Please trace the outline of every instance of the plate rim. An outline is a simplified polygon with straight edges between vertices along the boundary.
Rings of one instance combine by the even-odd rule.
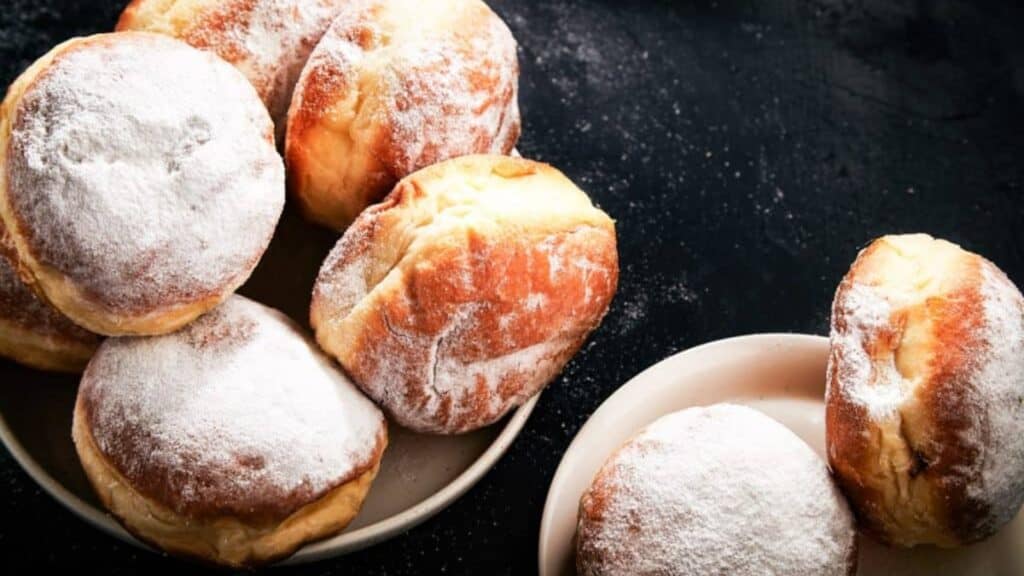
[[[375,523],[325,539],[305,544],[291,556],[276,565],[292,565],[308,563],[339,556],[366,548],[416,527],[449,506],[483,478],[507,451],[525,426],[542,394],[538,393],[514,410],[506,423],[479,457],[456,477],[438,491],[411,507]],[[163,555],[163,552],[138,540],[126,530],[106,511],[90,504],[69,490],[46,471],[17,439],[4,414],[0,411],[0,441],[25,473],[58,503],[91,526],[124,543]]]
[[[551,576],[546,570],[544,561],[549,555],[549,550],[554,521],[554,501],[553,488],[558,484],[562,483],[570,472],[565,460],[577,449],[582,437],[590,434],[590,429],[599,415],[609,410],[623,398],[632,394],[632,389],[642,385],[655,374],[672,369],[677,364],[689,361],[690,357],[705,353],[712,349],[731,346],[755,344],[759,342],[781,344],[789,343],[811,345],[827,344],[830,338],[821,335],[790,332],[769,332],[734,336],[710,341],[674,353],[645,368],[629,379],[604,400],[590,415],[577,432],[563,454],[548,487],[539,528],[537,548],[537,568],[539,576]]]

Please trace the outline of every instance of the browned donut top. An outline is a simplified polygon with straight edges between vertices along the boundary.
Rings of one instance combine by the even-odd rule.
[[[367,471],[378,461],[386,441],[385,421],[379,410],[369,402],[293,323],[279,313],[235,295],[221,306],[175,334],[151,338],[112,338],[102,345],[83,376],[78,399],[99,451],[140,493],[185,516],[195,518],[236,517],[253,524],[279,521],[327,492]]]

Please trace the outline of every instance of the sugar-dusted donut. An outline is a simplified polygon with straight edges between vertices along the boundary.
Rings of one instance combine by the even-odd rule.
[[[883,542],[904,546],[931,544],[948,547],[974,542],[992,534],[1015,516],[1024,500],[1024,298],[1010,280],[992,262],[948,242],[922,234],[883,236],[862,251],[837,289],[833,306],[826,418],[829,461],[865,529]]]
[[[8,231],[12,253],[29,285],[63,314],[88,330],[105,335],[166,333],[178,328],[219,303],[247,279],[269,243],[284,204],[284,170],[273,144],[272,123],[253,89],[239,72],[215,56],[162,35],[118,32],[71,40],[57,47],[34,64],[12,85],[0,110],[0,219]]]
[[[501,156],[467,156],[438,164],[405,178],[383,202],[366,210],[345,233],[323,264],[312,297],[311,321],[321,346],[335,357],[362,388],[403,425],[423,432],[458,433],[488,425],[538,392],[554,377],[604,317],[617,286],[618,266],[615,229],[612,220],[566,177],[547,164]]]
[[[581,499],[577,533],[577,565],[580,576],[659,576],[722,575],[851,576],[856,573],[857,551],[855,521],[840,491],[833,483],[823,459],[785,426],[750,408],[721,404],[703,408],[691,408],[659,418],[623,445],[606,461]]]
[[[74,413],[73,438],[83,466],[100,499],[117,519],[137,537],[169,552],[231,566],[254,566],[288,556],[301,544],[337,533],[355,517],[377,471],[387,438],[384,416],[291,321],[281,314],[237,295],[179,332],[157,337],[108,338],[84,372]]]
[[[296,88],[289,114],[285,153],[291,194],[309,218],[332,228],[343,229],[367,206],[381,199],[402,178],[419,169],[456,156],[484,153],[509,154],[519,137],[520,121],[517,99],[519,69],[515,41],[506,25],[481,0],[441,0],[425,5],[415,0],[353,0],[346,4],[309,59]]]

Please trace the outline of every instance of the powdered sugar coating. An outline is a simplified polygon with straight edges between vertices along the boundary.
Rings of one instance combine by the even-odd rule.
[[[219,307],[175,334],[151,338],[114,338],[103,345],[87,369],[79,392],[96,446],[137,489],[179,513],[197,517],[235,516],[280,519],[332,489],[366,471],[382,451],[385,431],[383,416],[343,375],[292,322],[277,312],[235,295]]]
[[[824,462],[797,436],[777,422],[750,408],[722,404],[704,408],[691,408],[662,417],[625,444],[605,464],[582,499],[577,537],[579,573],[586,576],[609,575],[667,576],[700,574],[816,576],[836,576],[854,573],[856,549],[853,517],[832,481]]]
[[[981,288],[985,325],[982,340],[987,348],[978,361],[978,374],[973,380],[983,401],[979,403],[982,410],[980,415],[981,428],[973,439],[980,449],[979,480],[968,485],[967,494],[971,498],[987,504],[991,511],[990,517],[984,519],[981,530],[991,532],[1009,522],[1016,514],[1024,501],[1024,297],[1007,277],[991,263],[985,262],[982,268],[983,282]]]
[[[147,313],[167,306],[192,302],[237,286],[248,276],[268,244],[284,204],[284,167],[272,144],[272,124],[252,88],[238,72],[219,59],[164,36],[130,33],[91,37],[70,45],[28,88],[16,109],[8,152],[8,201],[24,247],[36,262],[65,276],[99,307],[120,312]]]
[[[895,415],[910,392],[910,383],[906,381],[896,368],[894,355],[888,355],[881,359],[873,358],[865,344],[875,341],[893,329],[892,321],[893,307],[886,298],[874,287],[853,282],[847,289],[841,290],[833,305],[833,318],[842,313],[844,320],[842,331],[833,323],[830,334],[831,345],[842,351],[841,362],[835,367],[842,372],[840,378],[846,384],[841,392],[866,409],[872,418],[879,419]],[[836,360],[830,355],[830,373]],[[831,394],[831,379],[825,394]]]
[[[412,22],[390,23],[391,18],[406,18],[422,8],[416,0],[356,0],[345,5],[311,56],[308,68],[335,70],[352,87],[360,86],[358,80],[367,68],[380,74],[374,92],[362,95],[374,101],[362,105],[366,111],[379,117],[363,119],[381,124],[385,131],[384,149],[390,151],[387,161],[396,179],[445,159],[473,153],[507,153],[518,137],[519,115],[517,100],[519,71],[515,40],[505,24],[491,12],[487,17],[474,16],[472,28],[458,28],[454,23],[479,11],[490,12],[479,0],[451,0],[436,8],[439,13],[426,19],[444,21],[401,30]],[[306,75],[330,76],[313,70]]]
[[[400,179],[424,167],[458,156],[487,153],[508,154],[519,137],[518,79],[519,71],[515,41],[507,26],[481,0],[442,0],[425,9],[417,0],[353,0],[343,8],[310,57],[297,85],[289,113],[286,150],[291,188],[308,218],[340,230],[350,224],[363,209],[383,198]]]
[[[237,67],[248,78],[262,98],[280,130],[283,126],[294,87],[311,52],[345,1],[340,0],[228,0],[214,3],[215,9],[205,11],[199,14],[196,22],[181,33],[181,38],[193,46],[214,52]]]

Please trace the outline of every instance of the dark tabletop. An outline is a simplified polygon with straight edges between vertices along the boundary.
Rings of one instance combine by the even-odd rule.
[[[585,420],[616,388],[645,367],[677,351],[710,340],[747,333],[781,331],[826,333],[832,292],[859,248],[873,237],[890,232],[925,231],[959,243],[994,260],[1017,284],[1024,284],[1024,40],[1024,10],[1018,2],[992,3],[946,0],[759,0],[707,2],[492,0],[521,43],[522,155],[552,163],[567,173],[617,220],[622,270],[620,290],[604,325],[545,393],[521,436],[491,473],[453,506],[409,533],[362,552],[307,567],[277,570],[278,574],[530,574],[536,571],[536,545],[544,497],[562,453]],[[94,567],[102,573],[179,573],[196,569],[114,541],[77,519],[40,490],[0,448],[0,570],[15,564],[64,571]],[[4,0],[0,10],[0,80],[4,85],[61,39],[111,29],[123,0]]]

